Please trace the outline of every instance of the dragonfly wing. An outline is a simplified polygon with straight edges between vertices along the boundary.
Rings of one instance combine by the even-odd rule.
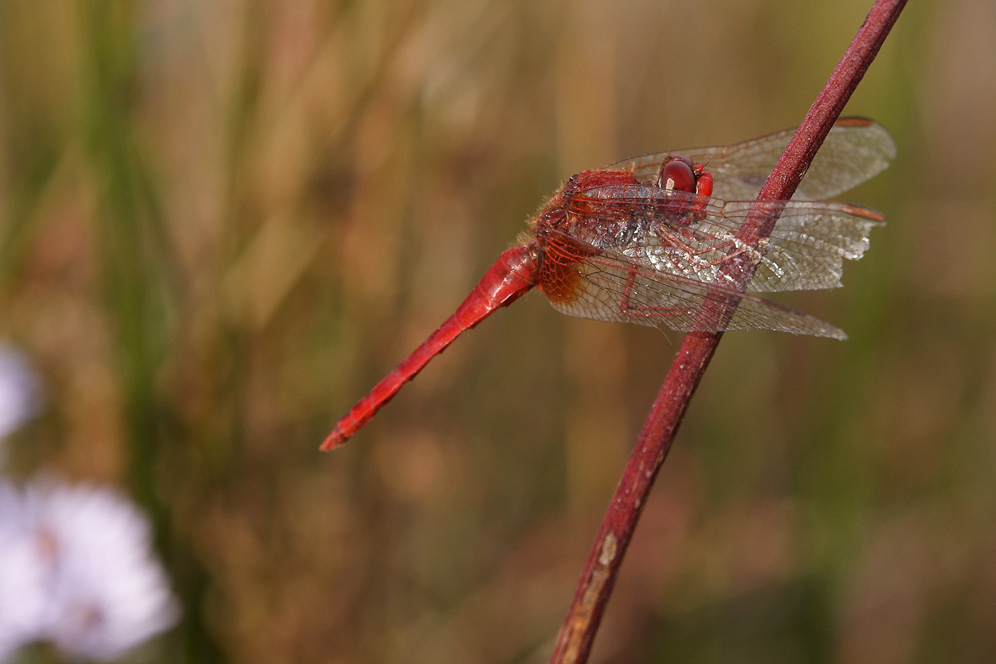
[[[710,284],[716,280],[724,264],[737,255],[745,254],[758,266],[747,290],[751,292],[770,292],[840,287],[844,260],[858,260],[868,248],[870,230],[883,222],[884,216],[871,209],[851,204],[821,201],[773,201],[760,203],[762,213],[777,214],[779,218],[769,238],[755,247],[736,239],[754,201],[724,201],[679,191],[670,191],[650,184],[628,183],[595,186],[580,192],[575,201],[584,201],[583,213],[594,219],[608,219],[626,209],[637,222],[627,234],[625,245],[608,247],[650,269]]]
[[[754,201],[731,201],[723,203],[713,200],[708,216],[685,229],[680,228],[669,232],[704,238],[701,244],[716,248],[724,254],[710,257],[708,261],[718,264],[738,253],[747,252],[758,266],[747,288],[751,292],[770,292],[821,289],[840,287],[844,260],[859,260],[870,245],[870,229],[883,224],[884,216],[875,210],[847,203],[803,201],[764,202],[760,210],[779,214],[779,218],[769,238],[758,247],[737,244],[735,237],[747,216]]]
[[[876,122],[863,118],[847,118],[837,122],[816,155],[799,188],[802,193],[793,198],[815,200],[832,198],[866,181],[886,169],[897,154],[896,144],[887,130]],[[727,196],[726,200],[738,198],[754,198],[754,196],[742,197]]]
[[[544,249],[546,253],[560,254],[560,242],[565,246],[560,263],[575,273],[569,295],[562,292],[556,297],[547,296],[554,307],[566,314],[597,320],[627,322],[681,331],[710,331],[749,329],[768,329],[785,332],[842,339],[847,337],[843,331],[815,317],[753,295],[742,293],[729,286],[710,284],[679,274],[665,274],[649,268],[640,261],[614,250],[589,253],[578,260],[579,252],[575,249],[567,249],[578,242],[573,238],[551,234]],[[731,316],[727,316],[722,305],[723,301],[740,303]]]
[[[886,168],[896,154],[896,146],[888,132],[879,124],[864,118],[843,118],[834,125],[812,163],[794,197],[799,200],[815,200],[833,197],[867,180]],[[608,169],[632,171],[637,180],[649,183],[656,178],[661,163],[670,155],[684,155],[696,163],[703,163],[714,176],[713,195],[724,200],[754,199],[795,132],[794,128],[727,146],[678,150],[641,156],[609,165]]]

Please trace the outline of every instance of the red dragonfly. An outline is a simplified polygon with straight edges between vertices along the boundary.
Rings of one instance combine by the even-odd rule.
[[[735,237],[762,185],[794,133],[794,128],[729,146],[683,150],[642,156],[573,175],[540,211],[516,245],[501,254],[456,312],[337,422],[321,449],[332,449],[353,435],[435,356],[463,332],[533,288],[540,289],[555,308],[567,314],[598,320],[627,322],[685,331],[765,329],[841,339],[847,338],[843,330],[812,316],[761,298],[751,293],[841,287],[842,262],[860,258],[869,245],[869,231],[885,219],[881,213],[858,205],[824,201],[872,177],[887,167],[897,150],[887,130],[867,118],[845,118],[832,128],[792,200],[765,203],[766,210],[780,215],[771,237],[751,246]],[[748,259],[755,271],[744,294],[722,267],[733,258]],[[715,307],[701,307],[710,293],[738,304],[732,315]]]

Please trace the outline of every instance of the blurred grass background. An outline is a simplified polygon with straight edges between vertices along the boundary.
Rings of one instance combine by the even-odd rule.
[[[831,3],[509,2],[470,0],[1,3],[0,11],[0,333],[32,354],[48,387],[47,414],[13,441],[12,467],[24,475],[40,467],[127,486],[155,519],[160,547],[186,611],[183,624],[160,642],[159,662],[545,662],[603,511],[680,338],[649,329],[567,319],[532,294],[458,341],[348,446],[330,455],[316,450],[332,423],[448,315],[546,197],[574,172],[649,151],[733,142],[799,123],[871,4],[852,0]],[[983,662],[996,648],[996,260],[995,4],[956,0],[911,3],[846,111],[877,118],[895,134],[900,154],[892,169],[845,197],[889,214],[863,262],[848,266],[843,291],[781,298],[846,328],[848,343],[759,332],[727,334],[689,412],[634,542],[593,653],[596,662]]]

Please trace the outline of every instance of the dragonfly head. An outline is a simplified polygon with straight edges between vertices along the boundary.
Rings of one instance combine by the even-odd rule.
[[[713,184],[712,174],[705,170],[703,164],[693,164],[691,160],[682,156],[672,156],[661,165],[656,183],[657,186],[669,191],[679,191],[707,196],[711,195]]]

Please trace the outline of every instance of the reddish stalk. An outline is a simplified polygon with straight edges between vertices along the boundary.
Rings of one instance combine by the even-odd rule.
[[[691,332],[685,336],[649,414],[605,516],[559,635],[551,660],[553,664],[586,662],[625,553],[658,472],[668,452],[684,413],[723,334]],[[765,183],[738,235],[745,242],[754,243],[769,236],[778,218],[778,213],[759,203],[791,198],[817,151],[876,55],[907,0],[876,0],[867,17]],[[727,274],[735,278],[742,291],[753,274],[753,264],[731,262]],[[722,307],[727,316],[731,316],[736,306],[725,298],[707,298],[702,307]]]

